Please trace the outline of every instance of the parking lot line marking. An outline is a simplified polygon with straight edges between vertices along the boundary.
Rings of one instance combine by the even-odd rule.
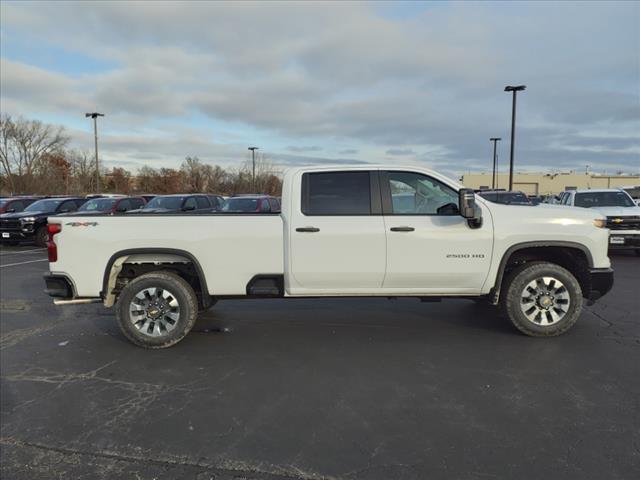
[[[3,265],[0,265],[0,268],[15,266],[20,265],[33,263],[38,262],[48,261],[48,259],[40,259],[38,260],[34,260],[22,262],[15,263]]]
[[[45,248],[40,248],[36,249],[33,249],[16,252],[6,253],[0,253],[0,257],[2,257],[12,255],[23,254],[31,252],[39,252],[44,251],[47,249]]]

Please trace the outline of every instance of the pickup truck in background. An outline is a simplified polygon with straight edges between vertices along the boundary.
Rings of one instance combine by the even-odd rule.
[[[213,212],[206,214],[132,214],[122,217],[112,216],[52,217],[49,226],[49,273],[45,274],[46,292],[59,304],[101,302],[107,307],[115,306],[117,320],[125,336],[137,345],[149,348],[169,347],[182,339],[192,329],[199,311],[212,307],[217,300],[247,298],[331,297],[417,297],[429,301],[449,297],[463,297],[502,306],[513,325],[528,336],[558,336],[576,323],[585,301],[594,301],[612,289],[613,273],[607,253],[609,233],[603,216],[587,209],[504,205],[488,202],[449,178],[419,167],[360,166],[347,167],[302,167],[286,171],[280,213]]]
[[[587,189],[585,190],[573,190],[565,192],[561,201],[563,205],[587,208],[606,217],[607,227],[610,231],[609,244],[609,250],[631,250],[640,257],[640,209],[628,192],[623,189]]]
[[[20,212],[0,214],[0,242],[10,245],[16,245],[24,241],[34,241],[37,246],[45,247],[48,238],[47,225],[47,221],[50,216],[62,214],[76,211],[86,202],[86,198],[68,198],[53,197],[38,200],[32,203]]]

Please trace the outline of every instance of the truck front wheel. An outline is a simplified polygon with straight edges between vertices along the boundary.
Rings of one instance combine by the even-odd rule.
[[[572,327],[576,322],[581,312],[583,304],[582,290],[579,283],[572,273],[558,265],[546,262],[530,262],[515,269],[508,275],[503,286],[504,295],[503,300],[503,306],[512,323],[522,332],[527,335],[540,337],[560,335]]]
[[[192,288],[183,278],[171,272],[158,271],[145,274],[134,279],[125,286],[119,296],[116,306],[116,314],[119,325],[123,333],[132,343],[145,348],[167,348],[181,341],[192,328],[197,318],[198,310],[198,304],[196,295]]]

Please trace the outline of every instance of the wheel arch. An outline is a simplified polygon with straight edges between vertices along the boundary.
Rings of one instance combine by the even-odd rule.
[[[536,241],[532,242],[523,242],[512,245],[505,251],[500,261],[494,284],[489,294],[490,301],[495,304],[499,302],[502,288],[506,275],[513,267],[529,261],[548,261],[559,265],[570,271],[576,278],[580,284],[583,291],[583,296],[588,296],[591,289],[591,285],[588,273],[590,268],[593,268],[593,258],[588,248],[584,245],[576,242],[564,241]]]
[[[177,263],[187,263],[193,265],[197,277],[199,294],[199,300],[202,306],[206,308],[212,304],[204,272],[199,262],[193,254],[185,250],[168,248],[134,248],[132,249],[127,249],[116,252],[111,256],[105,268],[103,276],[102,288],[100,295],[103,299],[106,306],[112,306],[115,302],[115,296],[113,292],[118,275],[122,269],[122,265],[131,260],[135,263],[144,264],[167,265]],[[180,262],[181,259],[186,262]]]

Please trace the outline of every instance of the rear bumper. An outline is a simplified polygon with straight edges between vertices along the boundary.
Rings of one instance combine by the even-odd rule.
[[[69,300],[75,298],[73,286],[69,278],[63,275],[57,274],[46,273],[43,275],[46,287],[44,292],[50,296],[59,299]]]
[[[614,271],[610,268],[603,269],[590,269],[590,279],[591,289],[588,298],[589,302],[594,302],[606,294],[612,289],[614,282]]]

